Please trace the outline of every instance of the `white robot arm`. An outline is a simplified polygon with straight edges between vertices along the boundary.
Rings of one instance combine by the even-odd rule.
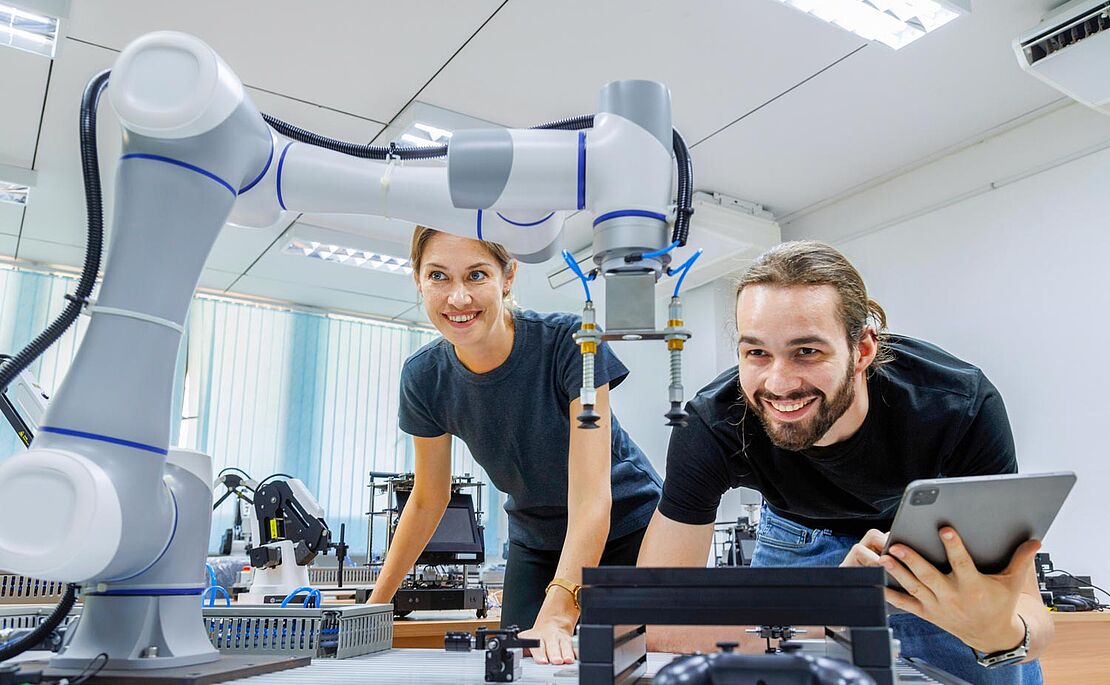
[[[540,261],[556,253],[564,211],[589,210],[595,214],[594,259],[608,282],[607,337],[666,339],[674,357],[689,333],[682,329],[674,297],[668,328],[657,332],[654,321],[654,284],[669,263],[667,231],[671,208],[673,134],[668,89],[652,81],[620,81],[604,86],[591,131],[549,129],[457,131],[448,146],[446,167],[398,166],[366,146],[347,146],[348,154],[303,142],[312,135],[260,115],[234,73],[212,49],[191,35],[162,31],[139,38],[122,52],[111,74],[109,97],[125,131],[118,170],[112,247],[84,341],[29,451],[0,464],[0,521],[23,523],[0,526],[0,568],[40,578],[85,583],[85,607],[80,629],[60,662],[75,665],[104,651],[112,656],[107,668],[140,668],[132,646],[160,640],[160,664],[175,666],[216,658],[203,638],[167,625],[186,624],[204,584],[202,564],[211,520],[210,460],[204,455],[169,448],[171,402],[175,362],[188,307],[209,252],[225,222],[268,227],[285,211],[379,214],[402,218],[461,235],[500,242],[522,260]],[[584,356],[583,405],[592,410],[592,354],[601,339],[588,300],[579,339]],[[671,411],[682,391],[672,374]]]

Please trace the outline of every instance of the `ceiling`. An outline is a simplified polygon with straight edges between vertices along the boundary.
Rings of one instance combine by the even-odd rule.
[[[974,0],[971,13],[896,53],[770,0],[630,0],[541,2],[530,0],[476,0],[338,1],[314,5],[289,0],[225,2],[153,3],[146,0],[83,0],[72,2],[55,60],[0,47],[5,92],[0,110],[0,163],[38,171],[27,209],[0,204],[0,254],[34,262],[75,266],[82,262],[85,224],[76,126],[81,92],[89,78],[111,64],[127,42],[146,32],[168,28],[193,33],[212,45],[240,76],[260,110],[334,138],[378,143],[404,125],[415,107],[432,106],[509,126],[523,126],[594,111],[598,88],[612,79],[660,79],[671,87],[675,123],[692,147],[696,188],[760,203],[784,220],[954,146],[970,143],[989,130],[1037,112],[1061,95],[1020,71],[1009,45],[1013,37],[1034,25],[1056,0]],[[281,251],[290,236],[405,255],[411,224],[377,218],[297,214],[267,230],[225,227],[200,281],[203,288],[402,320],[425,321],[410,283],[402,277],[284,255]],[[555,296],[545,283],[552,264],[523,269],[519,299],[530,307],[575,306],[572,295]],[[108,212],[120,136],[109,106],[101,107],[100,156]],[[577,232],[571,242],[585,243],[589,235]]]

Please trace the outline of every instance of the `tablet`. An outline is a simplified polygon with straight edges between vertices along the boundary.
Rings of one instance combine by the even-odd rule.
[[[1043,539],[1075,482],[1076,476],[1071,471],[1037,474],[1019,474],[916,480],[907,486],[894,519],[884,554],[894,543],[901,543],[913,549],[944,573],[951,572],[944,546],[937,533],[941,527],[950,526],[957,531],[980,572],[992,575],[1005,569],[1018,546],[1029,539]]]

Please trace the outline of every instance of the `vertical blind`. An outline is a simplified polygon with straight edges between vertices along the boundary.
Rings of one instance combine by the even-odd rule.
[[[193,300],[179,358],[175,398],[175,445],[208,453],[213,459],[213,474],[228,466],[242,469],[258,480],[278,472],[302,479],[324,508],[327,521],[337,539],[340,524],[346,524],[347,541],[355,552],[365,553],[370,495],[367,485],[369,471],[412,472],[413,466],[412,440],[397,427],[400,370],[406,357],[437,336],[429,330],[334,314],[295,311],[200,294]],[[71,277],[0,268],[0,352],[14,353],[41,331],[64,306],[63,295],[77,284]],[[88,319],[84,317],[31,368],[47,395],[53,393],[69,366]],[[497,557],[505,538],[503,497],[489,486],[484,497],[487,551]],[[454,443],[452,473],[471,474],[488,483],[488,479],[460,441]],[[232,525],[234,506],[230,499],[214,512],[210,548],[215,550],[224,530]],[[12,430],[0,426],[0,460],[24,448]],[[385,521],[376,525],[374,553],[380,554]]]

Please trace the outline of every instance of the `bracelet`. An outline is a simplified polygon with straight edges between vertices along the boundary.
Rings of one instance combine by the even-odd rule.
[[[581,586],[568,580],[555,577],[546,587],[544,592],[545,596],[553,587],[558,587],[568,591],[571,595],[574,605],[576,611],[580,610],[579,599],[579,594]]]

